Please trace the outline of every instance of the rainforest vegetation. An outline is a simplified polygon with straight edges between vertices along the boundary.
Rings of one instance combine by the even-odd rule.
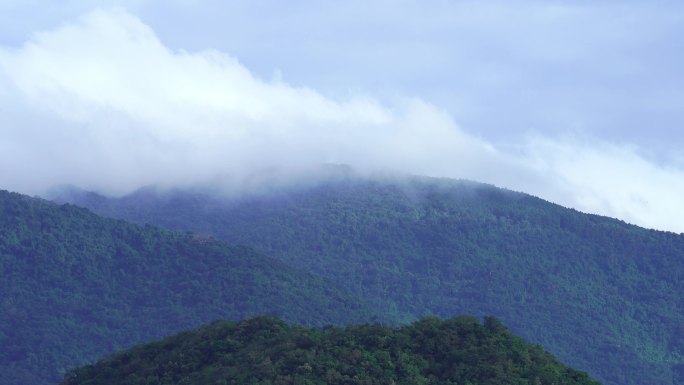
[[[610,218],[584,214],[527,195],[467,181],[411,177],[365,178],[341,175],[321,183],[238,198],[227,198],[216,192],[145,189],[117,200],[74,190],[61,199],[89,207],[100,214],[210,235],[232,243],[247,245],[284,262],[335,283],[367,301],[395,322],[409,322],[425,315],[448,317],[467,313],[479,317],[492,314],[529,341],[541,344],[563,361],[610,385],[684,384],[684,235],[644,229]]]
[[[609,385],[684,384],[684,235],[642,229],[613,219],[576,212],[527,195],[471,182],[412,177],[369,179],[344,176],[313,184],[230,198],[214,190],[144,190],[116,199],[76,190],[66,191],[55,199],[88,207],[100,214],[121,219],[105,219],[83,208],[0,191],[0,384],[56,384],[69,369],[89,364],[109,353],[220,319],[239,320],[264,313],[294,324],[317,327],[369,322],[398,327],[426,316],[446,318],[467,314],[479,318],[494,315],[519,336],[548,350],[565,363]]]
[[[472,317],[462,317],[445,320],[428,318],[400,328],[391,328],[370,324],[342,328],[308,329],[290,326],[280,320],[268,317],[259,317],[239,322],[217,322],[199,329],[118,353],[95,364],[70,372],[64,385],[107,385],[116,384],[139,385],[201,385],[214,384],[237,385],[325,385],[329,384],[362,385],[492,385],[598,385],[584,373],[563,366],[540,347],[528,344],[513,335],[495,318],[487,317],[482,324]]]
[[[84,209],[0,191],[0,385],[37,385],[58,383],[67,369],[90,363],[106,354],[142,342],[159,338],[219,319],[237,319],[262,314],[272,314],[302,325],[344,324],[373,319],[368,308],[345,290],[248,248],[229,246],[209,238],[101,218]]]

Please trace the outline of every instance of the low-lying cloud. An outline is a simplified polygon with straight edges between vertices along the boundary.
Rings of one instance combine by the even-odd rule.
[[[532,137],[516,149],[502,149],[459,127],[446,112],[419,99],[378,100],[366,95],[353,95],[343,100],[329,98],[313,89],[293,86],[280,80],[264,80],[255,76],[235,58],[218,51],[185,52],[168,49],[148,26],[122,9],[95,10],[76,22],[34,36],[18,49],[0,48],[0,113],[5,117],[0,129],[0,187],[27,193],[40,193],[58,184],[72,184],[110,194],[123,194],[145,185],[184,186],[215,181],[238,186],[266,169],[296,179],[322,163],[348,164],[361,171],[396,170],[425,175],[465,178],[528,192],[580,210],[615,216],[641,225],[684,232],[684,224],[677,219],[684,213],[684,170],[679,166],[661,166],[640,155],[637,148],[575,140],[563,141]]]

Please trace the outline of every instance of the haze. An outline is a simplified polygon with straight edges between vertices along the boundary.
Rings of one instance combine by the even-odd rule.
[[[124,194],[145,185],[186,186],[214,181],[239,186],[266,171],[295,182],[323,163],[347,164],[364,172],[395,170],[417,174],[471,179],[529,193],[579,210],[616,217],[647,227],[684,232],[684,156],[682,152],[684,112],[683,6],[674,2],[553,2],[383,1],[338,3],[254,1],[216,2],[110,1],[95,9],[85,0],[43,3],[0,1],[0,188],[37,195],[56,185],[71,184],[108,194]]]

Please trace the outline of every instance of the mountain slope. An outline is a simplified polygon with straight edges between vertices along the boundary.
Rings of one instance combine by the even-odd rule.
[[[320,331],[289,326],[277,319],[262,317],[239,322],[220,322],[116,354],[96,364],[70,373],[63,385],[148,384],[181,384],[194,385],[217,384],[369,384],[460,384],[481,385],[490,384],[597,385],[587,375],[564,366],[537,346],[532,346],[513,336],[495,319],[487,317],[483,326],[475,318],[463,317],[448,320],[426,319],[398,329],[385,328],[378,325],[365,325]]]
[[[250,315],[273,314],[294,322],[311,325],[320,325],[368,320],[370,312],[347,293],[309,274],[289,267],[282,262],[265,256],[245,247],[233,247],[207,238],[101,218],[84,209],[68,205],[60,206],[53,203],[0,190],[0,371],[0,383],[4,385],[46,384],[58,382],[66,369],[85,364],[106,353],[218,319],[239,319]]]
[[[459,314],[496,315],[525,338],[545,346],[559,358],[610,385],[679,384],[684,372],[684,255],[684,236],[643,229],[609,218],[579,213],[530,196],[475,183],[425,178],[361,179],[351,177],[335,179],[318,185],[237,199],[227,199],[201,191],[158,192],[150,188],[116,200],[81,192],[64,198],[106,215],[208,234],[236,243],[248,245],[345,286],[400,322],[428,314],[448,317]]]

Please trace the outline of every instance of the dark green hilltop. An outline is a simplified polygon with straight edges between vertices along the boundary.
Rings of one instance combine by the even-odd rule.
[[[462,314],[477,316],[494,315],[528,341],[542,345],[562,361],[589,374],[608,385],[684,385],[684,235],[644,229],[610,218],[585,214],[527,195],[472,182],[414,177],[363,178],[343,173],[318,183],[238,198],[226,198],[212,191],[144,189],[116,200],[78,190],[62,194],[58,199],[85,206],[102,215],[209,235],[230,243],[246,245],[297,268],[316,275],[369,302],[373,308],[395,323],[406,323],[427,315],[447,318]]]
[[[347,291],[323,280],[245,247],[229,246],[209,238],[99,217],[88,210],[69,205],[60,206],[54,203],[0,190],[0,385],[32,385],[55,384],[62,380],[66,370],[93,362],[104,355],[139,343],[156,339],[219,319],[240,319],[261,314],[271,314],[299,324],[315,326],[355,323],[374,319],[368,307]]]
[[[420,320],[409,326],[394,329],[377,325],[364,325],[320,330],[289,326],[276,318],[260,317],[239,322],[219,322],[155,342],[118,353],[95,364],[70,372],[62,385],[110,385],[115,384],[138,385],[258,385],[457,385],[599,385],[585,374],[562,365],[540,347],[527,344],[513,335],[495,318],[485,318],[484,325],[471,317],[461,317],[442,321],[434,318]]]

